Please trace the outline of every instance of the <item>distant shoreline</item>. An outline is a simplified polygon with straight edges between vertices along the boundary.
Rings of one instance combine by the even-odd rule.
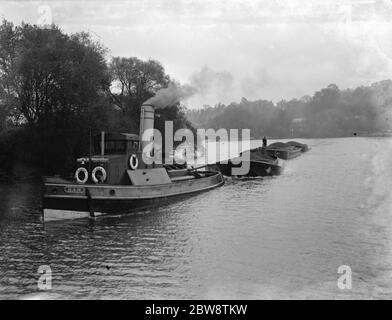
[[[267,135],[267,138],[272,140],[301,139],[331,139],[340,138],[361,137],[392,137],[392,132],[388,133],[366,133],[368,134],[360,133],[354,133],[351,135],[340,136],[322,137],[303,137],[299,136],[293,137],[268,137]],[[258,137],[251,137],[251,140],[259,140],[263,138],[262,136]]]
[[[363,137],[372,138],[392,138],[392,133],[382,134],[377,133],[373,134],[361,134],[341,136],[325,137],[302,137],[298,136],[294,137],[278,137],[266,136],[268,140],[286,140],[307,139],[329,139],[350,138],[358,138]],[[250,137],[250,141],[258,140],[262,140],[264,136],[259,136],[261,137]],[[230,140],[233,141],[241,141],[241,139],[237,139],[239,140]],[[220,141],[227,141],[229,140],[223,139]]]

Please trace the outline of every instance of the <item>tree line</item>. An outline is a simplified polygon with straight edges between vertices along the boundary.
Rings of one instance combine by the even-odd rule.
[[[392,80],[385,80],[366,86],[361,86],[354,89],[340,90],[334,83],[316,92],[311,96],[305,96],[299,99],[283,100],[275,104],[271,101],[265,100],[248,101],[245,97],[238,103],[232,103],[228,105],[219,104],[214,107],[206,106],[199,110],[189,110],[186,115],[195,127],[251,129],[251,135],[255,138],[260,138],[264,135],[275,138],[301,137],[308,138],[340,137],[358,135],[391,134],[392,125]]]
[[[89,133],[96,134],[102,131],[139,133],[140,105],[161,90],[175,83],[165,71],[161,63],[154,60],[144,61],[136,57],[120,57],[108,58],[108,49],[85,32],[66,34],[56,25],[41,27],[23,23],[18,26],[4,19],[0,27],[0,169],[12,170],[14,163],[22,162],[39,167],[46,173],[67,173],[73,170],[74,160],[89,151]],[[257,138],[265,135],[276,138],[295,137],[331,137],[364,134],[384,133],[391,129],[392,80],[387,80],[352,89],[340,90],[334,83],[309,96],[276,103],[266,100],[249,101],[244,97],[240,102],[226,105],[220,103],[213,107],[207,106],[199,110],[187,110],[178,103],[156,110],[155,127],[164,133],[164,120],[173,120],[175,130],[186,127],[192,130],[196,127],[220,129],[225,128],[251,129],[252,137]]]
[[[108,49],[98,42],[93,40],[90,34],[85,32],[66,34],[56,25],[41,27],[29,24],[15,25],[11,22],[4,20],[0,26],[0,168],[11,170],[15,162],[23,162],[40,168],[46,173],[66,173],[72,170],[75,158],[88,152],[90,131],[94,135],[102,130],[106,131],[138,133],[141,104],[174,81],[166,73],[161,63],[154,60],[144,61],[136,57],[115,57],[108,60]],[[184,109],[179,103],[157,110],[156,127],[162,128],[165,120],[174,120],[175,129],[185,127],[192,128],[185,116]]]

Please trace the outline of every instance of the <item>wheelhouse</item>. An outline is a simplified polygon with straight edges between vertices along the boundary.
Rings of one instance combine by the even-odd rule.
[[[95,136],[93,140],[93,154],[77,159],[77,168],[75,172],[75,178],[77,182],[82,184],[89,183],[121,184],[125,184],[129,182],[129,178],[127,174],[127,170],[133,170],[146,168],[142,160],[139,142],[139,136],[135,134],[123,133],[102,133]]]
[[[135,134],[123,133],[102,133],[95,136],[94,139],[94,153],[102,155],[125,154],[131,152],[135,153],[139,151],[139,136]]]

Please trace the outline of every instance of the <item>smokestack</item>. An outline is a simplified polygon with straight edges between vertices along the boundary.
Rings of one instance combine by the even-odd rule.
[[[140,121],[140,125],[139,146],[139,151],[143,151],[144,147],[150,142],[153,140],[153,136],[154,122],[154,106],[149,104],[143,104],[141,107]],[[151,129],[151,134],[147,142],[142,140],[144,132],[150,129]]]
[[[191,96],[198,91],[190,85],[185,85],[181,86],[174,83],[169,83],[168,87],[160,89],[155,95],[146,101],[142,104],[141,109],[140,122],[139,151],[143,151],[146,145],[153,141],[154,135],[153,136],[154,122],[154,108],[162,108],[173,105],[177,103],[181,100]],[[151,133],[149,137],[145,137],[147,141],[142,141],[143,134],[147,131],[145,130],[150,130]]]

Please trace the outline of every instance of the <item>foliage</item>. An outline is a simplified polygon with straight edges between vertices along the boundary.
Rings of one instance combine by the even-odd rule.
[[[117,57],[112,59],[110,63],[105,62],[106,50],[100,43],[94,42],[88,33],[66,34],[55,25],[43,28],[28,24],[17,26],[4,20],[0,27],[0,167],[8,167],[18,161],[41,167],[45,173],[68,173],[72,168],[77,157],[89,152],[89,133],[95,134],[102,130],[106,131],[139,133],[140,106],[143,102],[156,94],[158,90],[167,87],[171,80],[160,63],[154,60],[143,61],[135,57],[127,58]],[[182,127],[191,127],[185,116],[184,110],[178,104],[159,111],[157,126],[162,126],[165,120],[173,120],[175,129]]]
[[[51,172],[66,170],[85,142],[83,138],[94,123],[94,117],[99,106],[105,109],[101,94],[109,84],[109,76],[104,56],[105,50],[98,44],[93,42],[85,32],[68,36],[54,25],[47,28],[40,28],[34,25],[24,24],[15,27],[10,23],[4,21],[0,28],[0,43],[2,44],[0,52],[0,107],[2,116],[3,130],[7,127],[24,127],[28,132],[27,138],[19,141],[19,150],[15,150],[19,159],[40,165]]]
[[[140,108],[143,102],[154,96],[157,91],[168,86],[170,79],[165,73],[163,66],[157,61],[153,60],[143,61],[135,57],[128,58],[120,57],[114,57],[109,65],[112,84],[107,90],[112,101],[122,112],[120,116],[122,119],[123,124],[128,124],[132,126],[131,131],[138,132],[138,121],[140,114]]]
[[[209,107],[199,110],[187,111],[187,117],[196,127],[217,128],[250,128],[252,137],[261,137],[265,135],[278,138],[282,138],[294,136],[301,137],[327,137],[350,136],[354,134],[361,134],[365,135],[390,133],[392,128],[392,80],[387,80],[374,83],[370,86],[353,89],[340,90],[334,83],[316,92],[312,97],[306,96],[300,99],[293,99],[289,101],[281,101],[275,104],[270,101],[263,100],[249,101],[243,98],[240,103],[232,103],[227,106],[218,105],[214,108]]]

